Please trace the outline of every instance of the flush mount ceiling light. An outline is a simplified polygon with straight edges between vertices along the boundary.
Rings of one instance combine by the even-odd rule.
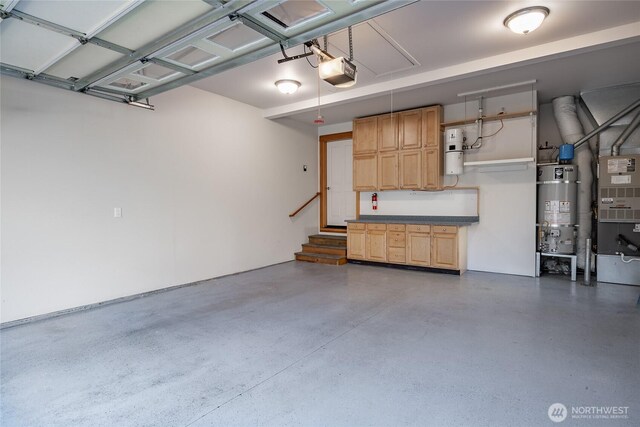
[[[295,80],[285,79],[283,80],[279,80],[275,82],[275,85],[281,93],[286,94],[292,94],[296,92],[301,85],[301,83]]]
[[[504,21],[504,25],[517,34],[527,34],[538,28],[549,14],[550,10],[548,8],[540,6],[534,6],[521,9],[509,15]]]

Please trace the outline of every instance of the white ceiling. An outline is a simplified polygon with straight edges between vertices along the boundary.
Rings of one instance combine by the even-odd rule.
[[[278,65],[279,53],[192,83],[196,87],[261,108],[268,119],[288,117],[310,124],[317,113],[319,90],[322,113],[328,123],[349,121],[353,117],[432,104],[458,102],[457,93],[534,79],[542,102],[559,95],[640,80],[640,1],[411,1],[300,0],[307,6],[323,3],[330,12],[318,18],[322,23],[370,6],[384,4],[385,10],[410,4],[353,27],[354,60],[358,67],[358,83],[350,89],[338,89],[318,80],[317,73],[305,59]],[[245,26],[241,30],[253,32],[254,42],[239,49],[224,45],[223,40],[235,37],[243,41],[249,34],[232,36],[231,29],[245,24],[227,18],[229,10],[238,10],[266,23],[261,11],[270,10],[284,0],[192,0],[170,1],[116,0],[0,0],[1,10],[26,13],[70,28],[87,38],[95,37],[121,46],[120,51],[97,46],[93,43],[82,44],[66,35],[16,19],[4,19],[0,24],[0,59],[2,63],[69,84],[77,89],[94,77],[90,86],[148,96],[161,90],[146,92],[150,88],[160,87],[176,79],[187,84],[193,72],[200,72],[218,59],[231,60],[271,43],[267,38]],[[540,29],[526,36],[513,34],[502,25],[504,17],[517,9],[533,5],[546,6],[552,11]],[[158,64],[130,61],[122,48],[138,51],[185,25],[191,25],[212,14],[218,19],[203,26],[194,26],[184,37],[149,51],[145,56]],[[349,56],[347,30],[342,30],[329,35],[328,51],[334,55]],[[295,95],[280,95],[273,83],[280,79],[297,79],[303,84]],[[303,53],[302,45],[287,50],[288,55]],[[292,36],[298,29],[291,27],[282,31]],[[316,24],[310,19],[300,26],[310,28]],[[125,65],[112,71],[114,62]]]
[[[533,1],[514,2],[492,1],[420,1],[373,19],[372,25],[417,61],[419,65],[411,67],[367,22],[354,28],[354,56],[358,69],[358,84],[348,89],[337,89],[324,82],[320,82],[322,112],[327,124],[347,121],[354,117],[384,112],[390,110],[390,90],[394,89],[394,110],[431,104],[458,102],[457,93],[534,79],[542,102],[563,94],[640,80],[640,1]],[[318,85],[317,74],[304,59],[279,65],[277,61],[282,54],[271,56],[196,82],[193,86],[265,109],[265,116],[272,118],[290,117],[310,124],[316,116]],[[504,17],[520,7],[542,5],[550,9],[551,13],[540,29],[526,36],[513,34],[503,26]],[[295,95],[281,95],[273,84],[280,79],[295,79],[303,84]],[[338,56],[347,51],[345,31],[329,37],[329,52]],[[398,71],[381,75],[371,72],[381,63]],[[289,56],[302,52],[302,47],[287,50]],[[437,74],[439,78],[428,78],[427,73]],[[474,62],[485,61],[481,65],[471,66]]]

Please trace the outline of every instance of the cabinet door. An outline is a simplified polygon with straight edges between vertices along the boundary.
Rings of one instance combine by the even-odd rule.
[[[457,234],[453,234],[433,233],[432,250],[432,267],[450,269],[458,269],[458,255]]]
[[[418,149],[422,147],[422,141],[423,135],[421,130],[422,128],[422,110],[413,110],[399,113],[399,133],[400,149]]]
[[[442,106],[433,106],[422,109],[423,112],[422,117],[422,122],[423,144],[424,148],[441,148],[442,134],[440,130],[440,126],[442,115]]]
[[[369,155],[353,156],[353,187],[354,191],[375,191],[377,188],[377,157],[375,154]]]
[[[425,189],[437,190],[442,188],[442,152],[440,148],[436,149],[428,149],[423,151],[423,157],[422,162],[423,166],[422,170],[423,178],[422,184]]]
[[[377,125],[378,129],[378,151],[393,151],[398,149],[398,115],[394,113],[379,116]]]
[[[398,153],[380,153],[378,156],[378,186],[380,190],[393,190],[398,189]]]
[[[386,262],[386,231],[371,230],[367,230],[366,239],[366,259],[371,261]]]
[[[353,153],[358,154],[375,153],[377,149],[377,139],[378,135],[377,128],[377,117],[367,117],[369,118],[355,119],[353,122]]]
[[[407,232],[407,256],[406,263],[416,265],[427,266],[431,266],[431,238],[429,233]]]
[[[365,230],[356,230],[348,229],[347,250],[347,257],[357,259],[365,259],[366,253],[365,237],[366,233]]]
[[[400,189],[418,189],[422,188],[422,164],[421,160],[422,156],[421,150],[413,150],[409,151],[404,151],[400,152]]]

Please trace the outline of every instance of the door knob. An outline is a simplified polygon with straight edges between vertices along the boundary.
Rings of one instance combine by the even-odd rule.
[[[327,190],[331,190],[330,189],[329,185],[328,187],[326,187]]]

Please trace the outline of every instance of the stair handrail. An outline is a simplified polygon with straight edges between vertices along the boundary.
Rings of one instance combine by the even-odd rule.
[[[296,210],[293,213],[289,214],[289,217],[294,217],[308,205],[319,196],[321,195],[321,192],[317,192],[317,193],[301,206]]]

